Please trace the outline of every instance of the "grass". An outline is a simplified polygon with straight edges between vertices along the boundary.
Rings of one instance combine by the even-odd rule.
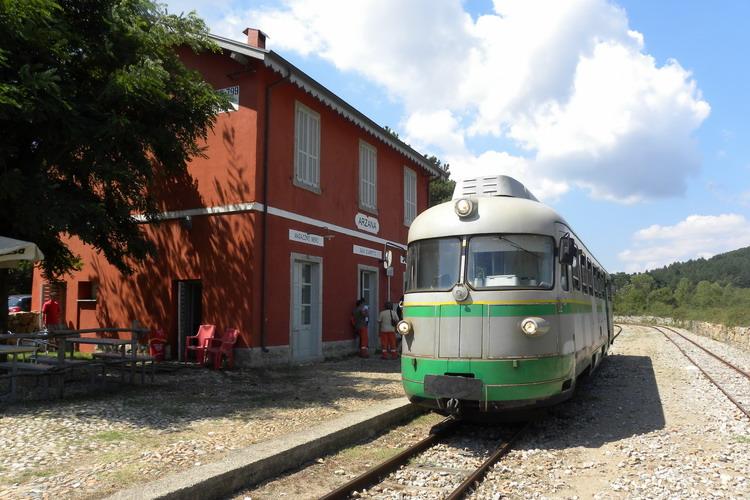
[[[121,431],[112,430],[108,431],[101,432],[93,436],[92,439],[103,442],[114,442],[121,441],[130,440],[133,433]]]
[[[734,441],[738,443],[746,444],[750,444],[750,435],[737,435],[734,437]]]

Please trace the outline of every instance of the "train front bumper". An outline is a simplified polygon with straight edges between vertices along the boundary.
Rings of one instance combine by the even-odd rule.
[[[449,399],[458,399],[465,405],[472,406],[481,411],[488,411],[535,406],[550,404],[567,395],[572,388],[572,381],[575,367],[574,354],[526,359],[470,360],[421,358],[402,355],[401,362],[403,388],[410,400],[424,406],[441,409]]]

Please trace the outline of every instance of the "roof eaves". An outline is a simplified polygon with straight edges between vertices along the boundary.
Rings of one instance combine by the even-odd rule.
[[[208,36],[222,49],[238,53],[259,60],[264,60],[265,55],[270,51],[250,46],[242,42],[211,34]]]
[[[283,75],[289,75],[289,81],[350,121],[413,161],[434,176],[448,178],[448,173],[444,170],[436,167],[427,161],[425,157],[417,151],[391,134],[383,128],[321,84],[278,54],[269,50],[263,63],[274,71]]]
[[[416,163],[433,176],[447,178],[448,174],[445,170],[435,166],[426,160],[425,156],[391,134],[355,108],[278,54],[270,50],[253,47],[244,43],[217,35],[209,35],[222,49],[234,52],[263,61],[265,65],[274,71],[289,77],[290,82],[303,90],[347,119]]]

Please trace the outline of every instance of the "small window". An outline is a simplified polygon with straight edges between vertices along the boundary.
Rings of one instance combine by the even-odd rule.
[[[360,180],[359,192],[360,196],[360,205],[363,209],[367,209],[373,211],[377,211],[377,150],[372,146],[361,140],[359,150]]]
[[[415,218],[417,213],[417,177],[414,171],[405,167],[404,170],[404,224],[409,226]]]
[[[580,290],[580,252],[579,255],[574,256],[573,261],[571,265],[573,286],[575,290]]]
[[[569,291],[569,286],[570,266],[568,265],[560,265],[561,275],[561,289],[564,291]]]
[[[298,102],[295,106],[295,169],[294,184],[319,192],[320,166],[319,158],[320,154],[320,115]]]

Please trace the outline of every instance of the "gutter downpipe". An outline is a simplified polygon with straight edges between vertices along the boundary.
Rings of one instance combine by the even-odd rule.
[[[271,99],[271,91],[275,86],[289,80],[291,73],[287,67],[286,75],[273,82],[265,87],[265,102],[264,125],[263,152],[263,228],[262,232],[263,242],[263,247],[261,269],[261,332],[260,339],[262,353],[270,352],[266,346],[266,326],[267,322],[266,311],[267,254],[268,248],[267,236],[268,216],[268,182],[269,160],[268,160]]]

